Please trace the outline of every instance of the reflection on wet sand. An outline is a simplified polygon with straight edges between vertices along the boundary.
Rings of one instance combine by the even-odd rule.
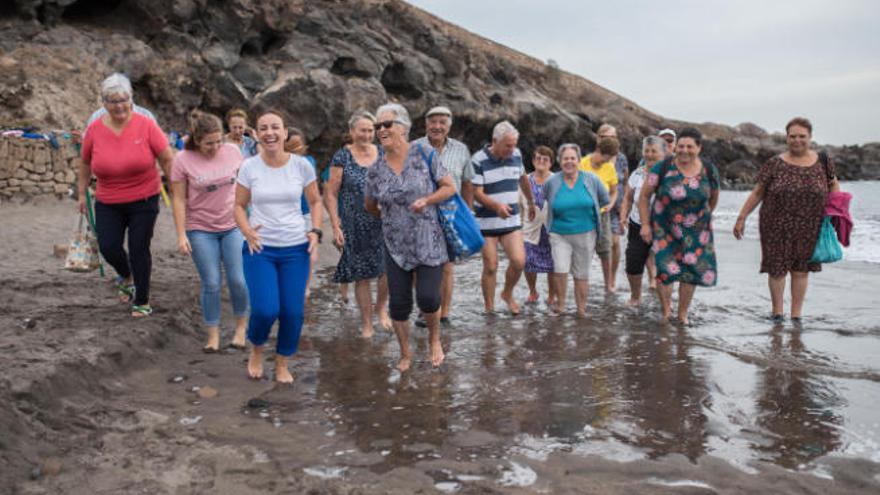
[[[842,405],[842,400],[830,384],[819,375],[812,376],[806,369],[785,369],[781,367],[770,366],[760,372],[760,381],[757,392],[759,413],[757,424],[770,432],[767,444],[754,446],[767,458],[785,467],[793,468],[834,450],[840,446],[839,428],[843,419],[833,411]],[[782,362],[801,357],[805,350],[801,337],[802,332],[798,327],[788,332],[780,326],[775,326],[770,333],[770,352],[773,359]]]

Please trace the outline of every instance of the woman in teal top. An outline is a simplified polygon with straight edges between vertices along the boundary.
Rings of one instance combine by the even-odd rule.
[[[557,296],[556,304],[552,309],[559,314],[565,310],[565,295],[567,284],[567,276],[570,271],[574,279],[577,315],[586,316],[586,308],[590,261],[602,229],[597,229],[600,209],[610,203],[608,192],[597,175],[578,170],[581,154],[580,148],[575,144],[563,144],[559,149],[557,156],[562,170],[547,181],[544,186],[544,194],[547,206],[547,222],[554,265],[553,282]]]

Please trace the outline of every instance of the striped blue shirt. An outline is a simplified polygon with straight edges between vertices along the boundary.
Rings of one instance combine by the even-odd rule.
[[[509,205],[512,214],[507,218],[501,219],[495,211],[476,202],[476,217],[482,233],[492,235],[498,235],[513,231],[521,227],[520,211],[518,201],[519,182],[525,171],[520,150],[516,149],[511,157],[503,160],[496,158],[490,153],[488,145],[473,155],[471,160],[474,170],[474,176],[471,183],[476,187],[482,187],[484,193],[494,201]]]

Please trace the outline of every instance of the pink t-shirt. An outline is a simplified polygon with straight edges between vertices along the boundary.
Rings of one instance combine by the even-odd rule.
[[[126,203],[141,200],[160,193],[160,177],[156,164],[157,156],[169,146],[168,140],[161,128],[152,120],[134,112],[118,137],[99,117],[88,128],[82,146],[82,159],[90,165],[92,173],[97,177],[96,199],[106,204]]]
[[[186,215],[186,230],[196,230],[212,232],[220,232],[232,229],[235,225],[233,210],[235,182],[243,157],[238,147],[230,143],[225,143],[213,158],[207,158],[198,151],[185,150],[177,154],[172,163],[171,181],[176,182],[185,182],[187,186]]]

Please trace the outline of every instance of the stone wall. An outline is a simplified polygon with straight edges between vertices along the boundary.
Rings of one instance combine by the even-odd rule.
[[[68,195],[70,190],[76,184],[79,150],[69,136],[56,135],[57,149],[47,140],[7,136],[0,137],[0,199],[7,199],[18,196],[29,197],[40,195]]]

